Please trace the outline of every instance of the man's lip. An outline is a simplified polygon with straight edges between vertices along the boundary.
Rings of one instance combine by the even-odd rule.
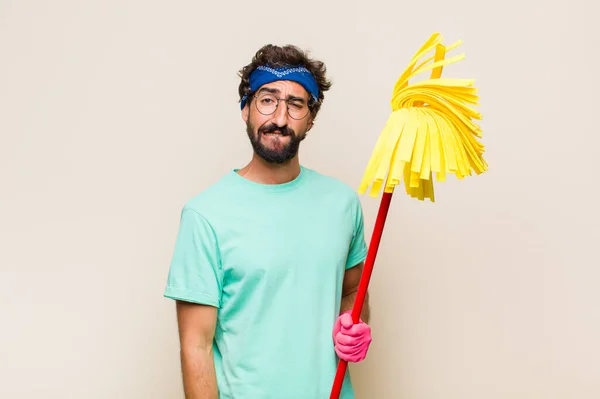
[[[287,134],[284,135],[281,131],[274,131],[272,132],[263,132],[263,134],[274,134],[283,136],[287,136]]]

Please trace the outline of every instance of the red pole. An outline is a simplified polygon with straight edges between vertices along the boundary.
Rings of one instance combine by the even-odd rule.
[[[371,276],[373,267],[379,246],[389,208],[393,192],[384,192],[382,197],[369,247],[356,298],[352,312],[352,317],[354,324],[359,321]],[[343,360],[339,360],[338,366],[331,394],[330,399],[338,399],[340,394],[347,367],[347,362]]]

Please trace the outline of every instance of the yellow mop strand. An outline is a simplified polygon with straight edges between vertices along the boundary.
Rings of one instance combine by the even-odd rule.
[[[477,139],[482,137],[481,129],[472,119],[481,119],[481,114],[471,107],[478,105],[477,90],[472,79],[455,79],[441,78],[443,67],[464,59],[464,53],[444,60],[445,54],[463,43],[458,41],[446,48],[442,43],[442,36],[435,32],[415,55],[395,85],[391,102],[392,112],[377,141],[358,191],[363,195],[371,184],[369,195],[376,198],[384,185],[384,192],[391,192],[403,179],[407,195],[420,200],[429,199],[434,203],[433,174],[439,182],[445,181],[448,174],[453,174],[459,179],[486,171],[488,166],[482,155],[485,148]],[[429,79],[410,84],[409,79],[428,70],[432,71]],[[434,49],[434,54],[418,64],[419,60]]]

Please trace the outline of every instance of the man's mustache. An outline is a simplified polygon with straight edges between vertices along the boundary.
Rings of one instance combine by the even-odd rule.
[[[258,131],[259,134],[280,132],[279,133],[283,136],[294,135],[294,131],[286,126],[280,127],[276,125],[272,124],[264,126],[262,126]]]

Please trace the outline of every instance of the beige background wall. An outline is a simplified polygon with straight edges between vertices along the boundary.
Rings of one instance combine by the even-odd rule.
[[[474,77],[480,90],[489,174],[437,186],[438,203],[420,203],[401,194],[395,195],[371,284],[374,341],[367,361],[352,368],[360,399],[591,399],[600,397],[600,262],[598,258],[599,215],[597,199],[599,128],[595,121],[599,107],[597,5],[591,1],[441,1],[417,2],[379,1],[229,2],[113,0],[109,1],[0,1],[0,398],[133,398],[181,398],[177,342],[173,303],[161,297],[183,202],[230,169],[246,163],[251,152],[237,106],[237,72],[263,43],[298,44],[326,62],[334,83],[315,128],[300,150],[303,163],[357,187],[376,139],[387,118],[392,87],[414,52],[435,30],[443,33],[449,43],[462,38],[468,59],[445,70],[445,76]],[[368,238],[374,223],[378,201],[363,196]]]

